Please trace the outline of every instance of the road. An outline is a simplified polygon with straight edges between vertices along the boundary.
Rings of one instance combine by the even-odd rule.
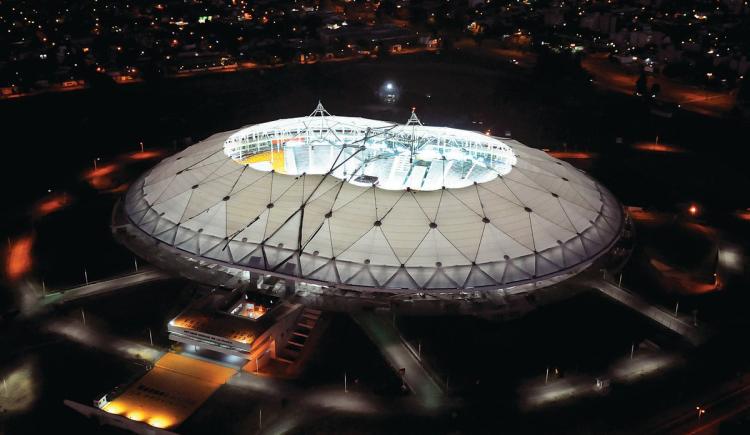
[[[403,373],[404,381],[415,394],[419,402],[427,409],[436,409],[444,405],[444,394],[440,387],[430,375],[411,350],[407,346],[389,318],[366,312],[351,315],[353,318],[366,333],[379,349],[390,365],[396,370],[405,369]]]
[[[661,88],[658,98],[665,101],[678,104],[684,109],[710,116],[721,116],[731,111],[735,105],[736,97],[733,93],[725,91],[712,91],[697,86],[681,83],[662,76],[649,76],[649,86],[655,83],[659,84]],[[612,62],[607,58],[607,53],[588,54],[582,61],[582,67],[594,77],[598,86],[613,91],[629,95],[633,95],[638,77],[637,73],[628,71],[620,65]]]
[[[710,393],[692,403],[685,403],[683,407],[650,422],[636,432],[645,434],[704,435],[718,433],[719,426],[723,423],[750,409],[750,374],[742,378],[725,383]],[[699,418],[699,408],[705,410]]]

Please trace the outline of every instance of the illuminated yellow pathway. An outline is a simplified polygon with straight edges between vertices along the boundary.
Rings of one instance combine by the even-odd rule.
[[[216,364],[172,353],[167,353],[157,361],[153,369],[132,385],[122,394],[112,401],[105,405],[102,409],[110,413],[122,415],[134,421],[140,421],[158,428],[172,428],[183,422],[194,412],[223,384],[238,371],[237,370]]]

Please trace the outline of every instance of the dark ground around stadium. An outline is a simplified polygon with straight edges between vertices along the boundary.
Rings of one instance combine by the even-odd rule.
[[[700,204],[706,221],[730,231],[736,241],[747,245],[748,222],[734,222],[729,216],[735,210],[748,207],[746,160],[741,157],[749,127],[738,119],[716,119],[678,111],[670,120],[656,116],[638,99],[598,92],[590,86],[562,77],[543,77],[474,59],[450,56],[421,55],[350,63],[287,67],[280,69],[205,76],[33,97],[0,103],[5,135],[2,180],[5,209],[0,225],[6,235],[35,234],[34,276],[44,279],[52,289],[82,282],[84,266],[93,280],[132,269],[133,256],[110,239],[109,214],[118,195],[86,184],[83,175],[98,156],[102,165],[118,162],[109,187],[118,187],[155,162],[125,164],[115,156],[137,150],[141,140],[148,149],[181,150],[187,136],[197,141],[213,133],[253,123],[308,114],[320,99],[331,113],[405,122],[413,105],[424,123],[505,134],[533,147],[597,153],[595,158],[574,161],[609,188],[624,204],[674,212],[693,202]],[[735,329],[716,345],[693,355],[694,363],[660,378],[630,386],[619,386],[604,400],[590,399],[529,414],[516,410],[516,390],[520,380],[539,375],[551,364],[571,373],[593,371],[628,353],[631,343],[648,338],[666,349],[688,352],[679,340],[615,304],[596,295],[585,295],[539,310],[522,319],[502,324],[467,318],[403,318],[399,322],[409,336],[422,341],[426,356],[434,359],[472,406],[439,418],[387,418],[321,415],[297,433],[401,433],[494,432],[498,429],[527,433],[600,433],[628,426],[634,405],[650,414],[750,364],[750,354],[742,349],[729,353],[724,346],[748,329]],[[29,412],[0,421],[0,433],[36,433],[53,428],[75,428],[78,433],[108,432],[62,406],[61,399],[70,398],[86,403],[141,370],[133,364],[38,331],[39,324],[29,324],[21,341],[5,337],[0,364],[6,368],[29,360],[36,368],[40,395]],[[186,283],[177,281],[135,289],[84,304],[92,323],[103,330],[145,343],[147,327],[157,331],[155,341],[167,345],[165,323],[184,300]],[[349,319],[340,314],[312,363],[330,370],[307,371],[305,383],[336,383],[333,372],[346,370],[362,379],[361,388],[388,397],[397,378],[380,360],[377,351]],[[228,389],[211,399],[196,417],[195,427],[223,427],[233,431],[252,430],[249,416],[265,400]],[[747,303],[746,297],[730,287],[723,295],[682,300],[683,304],[723,317],[731,306]],[[43,218],[32,218],[28,211],[49,189],[70,194],[73,205]],[[388,79],[402,87],[400,102],[385,106],[376,97],[376,89]],[[633,143],[653,142],[657,135],[661,143],[678,146],[685,152],[659,153],[634,150]],[[627,271],[626,282],[633,286],[654,285],[648,275],[637,270]],[[224,409],[243,415],[235,420],[213,422],[210,411]],[[0,304],[5,310],[12,302],[4,291]],[[55,316],[78,316],[78,306]],[[686,383],[708,369],[714,374]]]

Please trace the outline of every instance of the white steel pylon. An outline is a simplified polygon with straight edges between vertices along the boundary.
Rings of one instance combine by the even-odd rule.
[[[406,124],[407,125],[418,125],[422,126],[423,125],[417,116],[415,112],[416,107],[412,107],[412,112],[410,117]]]
[[[319,140],[321,138],[326,134],[328,122],[326,117],[331,116],[329,112],[325,109],[320,100],[319,100],[315,109],[308,117],[312,120],[319,120],[319,122],[316,122],[318,130],[316,136]],[[311,132],[308,125],[308,127],[306,135],[308,143],[311,139]]]
[[[325,109],[320,101],[319,100],[315,110],[309,115],[309,117],[320,116],[331,116],[329,112]]]
[[[405,126],[412,126],[412,135],[410,149],[410,163],[413,163],[414,155],[416,151],[417,145],[416,141],[417,137],[416,132],[416,126],[422,126],[422,124],[415,112],[416,108],[412,106],[412,112],[410,117]]]

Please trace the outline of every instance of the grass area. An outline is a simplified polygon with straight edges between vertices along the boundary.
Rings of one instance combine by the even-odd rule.
[[[402,394],[400,387],[401,381],[390,366],[385,362],[380,352],[353,320],[347,314],[332,314],[326,333],[321,338],[301,376],[300,382],[309,388],[318,385],[340,385],[343,390],[344,374],[346,373],[349,391],[357,391],[372,392],[383,395]]]

